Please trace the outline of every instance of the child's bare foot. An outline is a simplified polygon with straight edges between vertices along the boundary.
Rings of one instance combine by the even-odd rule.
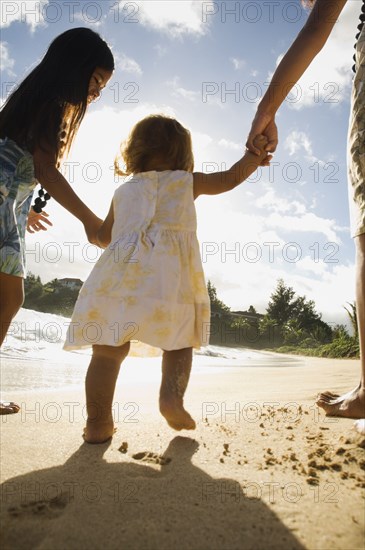
[[[165,418],[170,427],[178,431],[183,429],[192,430],[196,428],[196,424],[194,420],[190,415],[184,408],[182,399],[174,398],[160,398],[160,412]]]
[[[84,429],[83,436],[85,442],[92,444],[99,444],[104,443],[110,440],[113,436],[116,431],[116,428],[114,428],[113,420],[109,421],[100,422],[92,421],[87,421],[87,425]]]
[[[339,416],[358,419],[365,417],[365,390],[359,385],[357,388],[345,394],[341,395],[335,394],[331,392],[326,392],[319,394],[316,403],[319,407],[323,408],[327,416]]]

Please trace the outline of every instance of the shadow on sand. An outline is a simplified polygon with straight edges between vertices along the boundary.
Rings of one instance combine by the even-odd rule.
[[[191,458],[200,445],[193,439],[178,436],[172,440],[161,458],[151,453],[135,463],[108,462],[102,457],[110,445],[91,446],[84,443],[64,465],[36,471],[10,479],[1,485],[2,550],[42,549],[46,550],[141,549],[169,550],[176,549],[203,550],[207,549],[300,550],[303,546],[262,500],[249,498],[236,480],[225,478],[213,478],[192,463]],[[147,462],[156,462],[151,467]]]

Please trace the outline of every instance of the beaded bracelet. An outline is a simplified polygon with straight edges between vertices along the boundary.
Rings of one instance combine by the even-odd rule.
[[[35,199],[34,204],[32,207],[33,211],[37,213],[41,213],[44,207],[46,206],[47,202],[51,197],[48,193],[44,191],[43,187],[41,187],[41,188],[38,192],[38,197]]]

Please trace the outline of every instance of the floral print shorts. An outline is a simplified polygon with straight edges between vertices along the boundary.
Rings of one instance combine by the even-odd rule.
[[[34,174],[33,156],[28,152],[22,149],[12,139],[0,139],[0,272],[15,276],[26,277],[25,256],[25,231],[34,188],[37,184]]]

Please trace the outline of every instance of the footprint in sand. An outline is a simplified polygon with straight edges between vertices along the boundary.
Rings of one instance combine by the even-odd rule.
[[[18,506],[13,506],[8,508],[8,512],[11,516],[16,517],[23,517],[26,515],[41,515],[47,517],[51,519],[58,517],[62,514],[64,509],[69,502],[69,495],[61,495],[48,500],[43,500],[31,501],[27,503],[23,503]]]
[[[141,460],[144,462],[146,462],[161,465],[166,465],[171,462],[171,458],[165,457],[162,456],[154,453],[145,451],[146,452],[140,452],[133,455],[132,456],[133,459],[137,460]]]

